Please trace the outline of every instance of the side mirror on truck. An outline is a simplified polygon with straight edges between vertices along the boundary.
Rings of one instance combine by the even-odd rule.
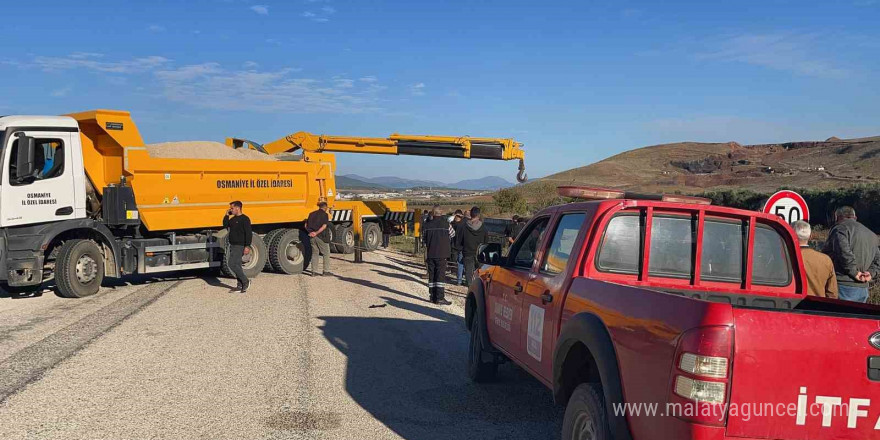
[[[22,134],[18,136],[17,143],[17,153],[15,159],[16,166],[14,178],[19,181],[32,176],[35,170],[35,142],[34,138]]]
[[[478,261],[482,264],[495,265],[499,265],[501,261],[502,255],[502,248],[500,244],[496,243],[490,243],[482,246],[478,253]]]

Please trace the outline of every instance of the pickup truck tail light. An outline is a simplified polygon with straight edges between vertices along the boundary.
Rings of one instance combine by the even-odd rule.
[[[681,419],[701,424],[723,426],[726,422],[726,406],[731,374],[731,363],[733,352],[733,328],[725,326],[706,326],[688,330],[682,335],[677,346],[671,391],[672,395],[670,401],[680,404],[682,408],[675,415]]]

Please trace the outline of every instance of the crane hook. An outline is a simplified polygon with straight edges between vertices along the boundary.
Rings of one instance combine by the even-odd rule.
[[[528,179],[528,177],[525,171],[524,161],[522,159],[520,160],[519,169],[516,178],[519,183],[525,183]]]

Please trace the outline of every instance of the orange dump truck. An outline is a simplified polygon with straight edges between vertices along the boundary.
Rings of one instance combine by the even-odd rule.
[[[304,264],[300,234],[301,225],[319,201],[327,201],[333,209],[335,249],[346,252],[352,249],[357,235],[368,251],[378,246],[383,220],[407,214],[404,201],[365,202],[336,200],[335,159],[325,143],[320,150],[293,145],[286,152],[302,152],[291,160],[276,160],[254,143],[236,144],[189,143],[145,145],[128,111],[97,110],[61,116],[0,116],[0,148],[3,171],[0,183],[0,283],[17,290],[37,289],[46,279],[54,277],[60,295],[80,298],[97,292],[105,276],[210,268],[229,270],[225,257],[225,233],[220,227],[230,200],[242,200],[257,236],[242,265],[250,277],[265,269],[292,274],[301,272]],[[188,148],[195,153],[192,158],[180,152]]]

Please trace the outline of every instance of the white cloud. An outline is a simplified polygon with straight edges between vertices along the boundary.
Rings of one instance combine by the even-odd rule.
[[[166,31],[165,27],[158,25],[154,24],[147,27],[147,30],[151,32],[157,33]]]
[[[67,86],[60,89],[53,90],[51,93],[51,96],[56,97],[64,97],[68,95],[72,90],[72,86]]]
[[[332,8],[334,7],[327,6],[325,6],[321,8],[322,11],[327,14],[332,14],[336,12],[336,9]]]
[[[266,38],[265,42],[272,45],[280,45],[281,43],[279,40],[271,38],[267,39]]]
[[[410,91],[412,95],[417,96],[421,96],[425,95],[425,90],[426,86],[424,83],[420,82],[421,83],[412,84],[414,85],[410,86]]]
[[[98,61],[103,57],[99,54],[77,53],[64,57],[52,57],[38,56],[28,63],[23,63],[45,71],[57,71],[81,68],[101,72],[127,74],[148,72],[166,64],[171,60],[161,56],[151,56],[135,58],[123,61]]]
[[[167,99],[199,107],[223,110],[239,110],[263,112],[314,113],[355,113],[378,110],[379,92],[385,88],[374,84],[359,86],[351,79],[333,79],[329,81],[294,77],[295,69],[283,69],[274,71],[242,70],[225,70],[214,62],[159,71],[155,74]]]
[[[381,94],[386,88],[374,77],[363,77],[356,80],[343,77],[335,77],[324,80],[299,76],[301,69],[289,68],[274,70],[261,70],[258,63],[248,60],[239,68],[229,69],[216,62],[209,62],[177,66],[170,59],[159,56],[143,57],[120,61],[107,60],[99,53],[77,53],[64,57],[51,57],[39,56],[27,61],[5,61],[3,63],[20,68],[35,69],[52,72],[79,70],[109,76],[107,80],[122,83],[129,82],[132,89],[198,108],[260,112],[303,113],[357,113],[380,110]],[[66,87],[51,92],[53,96],[64,96],[73,89]]]
[[[302,16],[306,18],[312,18],[316,17],[316,14],[312,12],[308,11],[302,13]]]
[[[250,10],[260,15],[269,15],[269,10],[268,6],[264,5],[254,5],[250,7]]]
[[[798,33],[770,33],[766,34],[743,34],[731,36],[711,44],[715,47],[712,51],[697,55],[699,59],[746,63],[782,71],[787,71],[806,76],[833,78],[845,77],[849,74],[848,70],[839,66],[818,54],[816,49],[819,35]]]

